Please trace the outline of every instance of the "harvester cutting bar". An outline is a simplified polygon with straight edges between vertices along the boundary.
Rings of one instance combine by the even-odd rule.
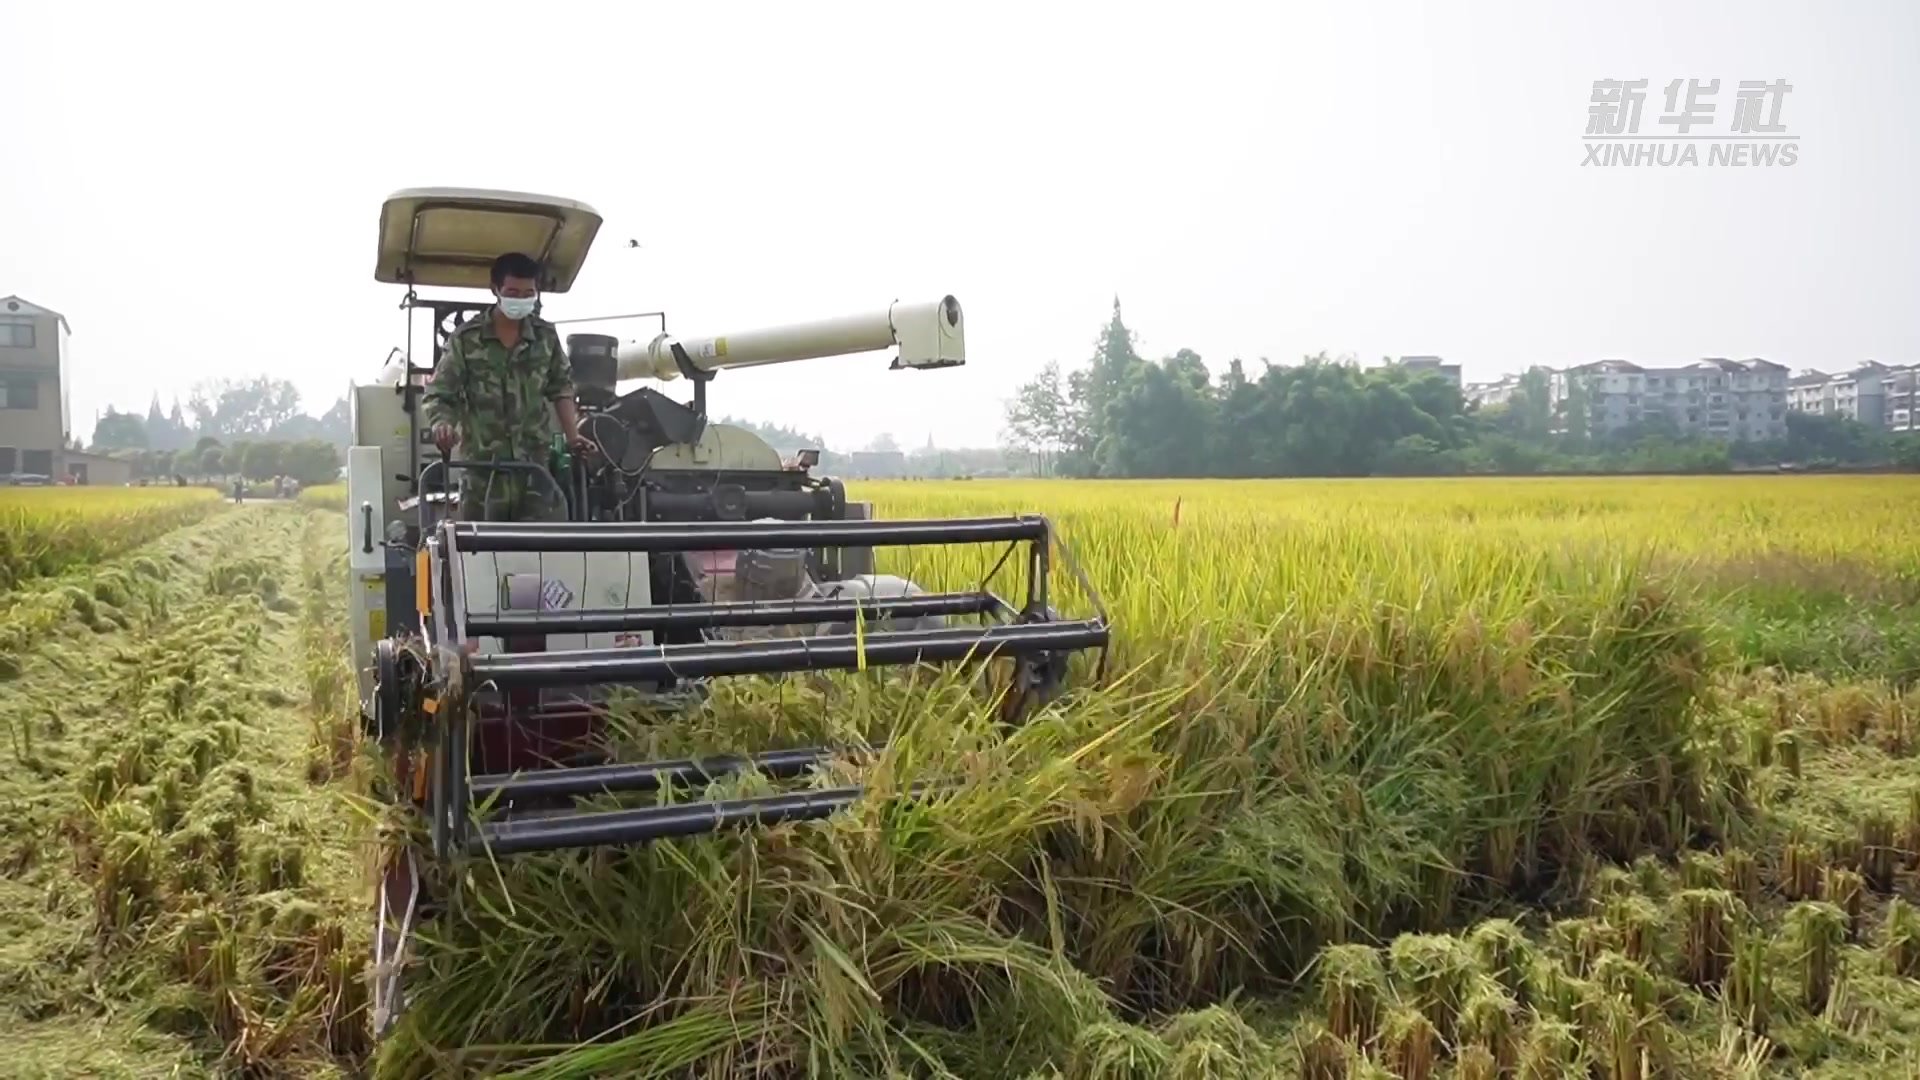
[[[479,843],[497,855],[628,844],[715,832],[725,828],[742,826],[765,827],[787,822],[823,819],[856,802],[863,792],[858,785],[764,796],[674,805],[491,821],[479,825]]]
[[[491,683],[502,689],[563,687],[571,685],[657,682],[683,678],[800,672],[989,658],[996,655],[1070,651],[1106,647],[1109,627],[1095,619],[968,628],[877,632],[863,635],[831,635],[815,637],[474,656],[467,660],[474,685]]]
[[[492,797],[538,799],[655,791],[666,786],[706,782],[752,770],[775,779],[791,779],[804,774],[810,768],[833,757],[834,750],[810,747],[781,750],[751,755],[727,755],[704,759],[685,759],[640,763],[612,764],[510,774],[479,775],[471,778],[470,788],[474,801],[483,803]]]
[[[1012,616],[1011,606],[990,591],[860,599],[824,599],[677,604],[604,612],[468,615],[465,628],[469,636],[488,637],[603,633],[816,624],[864,619],[941,617],[999,613]]]
[[[1041,516],[1018,516],[1001,518],[824,520],[719,522],[598,522],[553,524],[529,522],[460,522],[449,525],[454,545],[461,552],[636,552],[661,553],[717,550],[987,543],[1047,540],[1049,523]]]

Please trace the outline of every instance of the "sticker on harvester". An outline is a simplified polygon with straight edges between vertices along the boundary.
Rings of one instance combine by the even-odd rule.
[[[542,607],[547,610],[556,610],[566,608],[573,599],[573,594],[560,579],[550,579],[545,584],[541,593]]]

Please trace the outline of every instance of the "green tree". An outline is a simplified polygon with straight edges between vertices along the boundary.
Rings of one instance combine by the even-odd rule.
[[[246,380],[212,380],[198,385],[188,403],[195,420],[195,427],[200,433],[225,439],[268,437],[300,415],[298,391],[290,381],[262,375]]]
[[[283,464],[286,453],[294,444],[271,441],[241,443],[239,470],[243,476],[252,481],[267,481],[284,474]]]
[[[1231,361],[1215,392],[1215,418],[1210,456],[1216,475],[1239,477],[1258,475],[1258,448],[1262,435],[1260,417],[1262,394],[1247,376],[1242,361],[1236,358]]]
[[[1553,405],[1550,375],[1544,368],[1533,367],[1520,376],[1514,393],[1509,400],[1519,420],[1519,436],[1538,442],[1545,442],[1551,437],[1553,425]]]
[[[106,451],[120,449],[144,449],[150,445],[146,426],[139,416],[129,413],[121,413],[109,406],[96,424],[90,443],[96,451]]]
[[[1903,470],[1920,470],[1920,434],[1904,433],[1892,437],[1889,441],[1889,458],[1892,463]]]
[[[303,486],[309,486],[333,482],[338,476],[341,464],[341,456],[337,447],[326,440],[307,440],[285,445],[282,452],[281,472]]]
[[[1126,475],[1116,471],[1116,459],[1128,453],[1113,434],[1110,408],[1128,386],[1130,376],[1146,363],[1136,352],[1136,335],[1124,324],[1120,302],[1116,295],[1110,319],[1096,340],[1096,349],[1084,379],[1075,388],[1076,405],[1084,414],[1086,449],[1091,452],[1093,468],[1102,475]]]
[[[1101,473],[1116,476],[1205,476],[1209,471],[1213,404],[1204,370],[1196,355],[1184,350],[1160,365],[1139,364],[1131,370],[1121,388],[1107,408],[1107,434],[1101,445]]]
[[[1569,381],[1564,394],[1554,405],[1554,418],[1556,429],[1566,441],[1574,445],[1585,445],[1588,427],[1589,396],[1583,381],[1575,379]]]
[[[1807,413],[1794,411],[1785,416],[1786,433],[1782,454],[1785,460],[1801,463],[1845,466],[1878,464],[1889,460],[1889,436],[1886,431],[1842,416]]]
[[[173,405],[171,413],[163,413],[156,395],[151,400],[144,424],[149,446],[159,450],[178,451],[192,445],[193,434],[177,401]]]
[[[1459,444],[1466,436],[1465,405],[1460,388],[1453,381],[1434,372],[1407,368],[1395,365],[1373,373],[1375,385],[1391,388],[1405,398],[1405,405],[1396,400],[1393,407],[1405,417],[1409,408],[1432,420],[1432,426],[1423,421],[1412,421],[1422,428],[1432,428],[1422,434],[1436,441],[1443,449]]]
[[[1013,398],[1005,403],[1002,437],[1003,445],[1018,451],[1039,476],[1053,475],[1058,457],[1067,447],[1069,404],[1057,361],[1049,361],[1033,379],[1019,386]]]
[[[1045,475],[1088,476],[1094,472],[1093,452],[1095,440],[1089,402],[1090,371],[1085,369],[1075,370],[1062,379],[1058,363],[1050,360],[1033,379],[1020,385],[1012,399],[1004,403],[1001,444],[1022,467]]]
[[[1412,476],[1432,475],[1459,471],[1458,458],[1449,458],[1448,453],[1438,442],[1427,436],[1415,434],[1400,437],[1380,455],[1376,471],[1383,475]]]

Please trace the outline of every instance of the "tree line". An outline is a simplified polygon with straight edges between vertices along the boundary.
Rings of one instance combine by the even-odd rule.
[[[890,432],[882,432],[869,441],[860,452],[840,452],[829,449],[820,435],[799,431],[787,426],[724,416],[717,422],[746,428],[786,458],[805,448],[820,450],[819,474],[845,478],[902,477],[925,479],[947,479],[1004,474],[1008,471],[1004,453],[999,447],[971,448],[942,448],[929,444],[905,450]],[[863,458],[859,454],[876,455],[899,454],[898,461],[892,464]]]
[[[156,397],[145,415],[108,408],[96,424],[89,449],[128,461],[137,480],[159,480],[243,477],[258,482],[285,476],[307,486],[335,481],[351,436],[346,396],[318,417],[302,411],[298,389],[289,381],[262,375],[244,380],[213,380],[196,386],[184,410],[178,401],[163,413]]]
[[[1217,379],[1197,353],[1185,348],[1154,363],[1140,356],[1117,301],[1088,364],[1068,372],[1050,362],[1007,401],[1001,443],[1010,460],[1031,474],[1082,477],[1420,476],[1581,472],[1716,472],[1767,466],[1920,468],[1920,437],[1897,435],[1846,418],[1787,412],[1785,438],[1763,442],[1731,442],[1687,436],[1663,416],[1609,433],[1593,434],[1552,399],[1545,371],[1530,370],[1504,404],[1479,409],[1465,402],[1459,387],[1438,373],[1395,365],[1369,369],[1321,354],[1289,367],[1265,362],[1255,375],[1236,357]]]
[[[130,462],[135,480],[201,480],[238,477],[263,482],[286,476],[304,486],[329,483],[338,479],[343,457],[338,447],[324,440],[276,441],[240,441],[224,444],[210,436],[201,437],[194,446],[176,450],[116,450],[111,455]]]

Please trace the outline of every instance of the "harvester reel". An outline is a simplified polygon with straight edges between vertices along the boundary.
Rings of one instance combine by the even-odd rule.
[[[590,762],[569,748],[601,724],[600,690],[692,689],[729,676],[764,678],[891,666],[1009,660],[1015,675],[1004,705],[1011,719],[1057,695],[1065,681],[1071,652],[1106,648],[1105,618],[1063,619],[1046,600],[1051,525],[1043,516],[1028,517],[880,520],[762,518],[748,521],[442,522],[427,552],[427,579],[440,585],[465,581],[473,558],[491,574],[496,553],[535,553],[548,560],[588,555],[682,557],[687,553],[734,551],[730,572],[746,575],[739,590],[693,581],[694,590],[597,610],[469,607],[466,589],[442,589],[433,603],[433,641],[412,649],[424,669],[415,714],[435,710],[423,731],[431,764],[415,793],[430,817],[436,859],[486,851],[493,855],[638,843],[746,824],[819,819],[859,799],[859,786],[799,790],[716,802],[567,809],[567,803],[600,793],[640,795],[712,774],[713,762]],[[987,588],[931,593],[896,575],[857,575],[816,586],[789,580],[788,565],[804,551],[945,543],[1024,545],[1028,576],[1025,602],[1012,602]],[[670,634],[647,644],[498,651],[479,646],[557,634]],[[834,756],[831,746],[770,751],[754,767],[792,781]],[[759,556],[791,552],[764,565]]]

